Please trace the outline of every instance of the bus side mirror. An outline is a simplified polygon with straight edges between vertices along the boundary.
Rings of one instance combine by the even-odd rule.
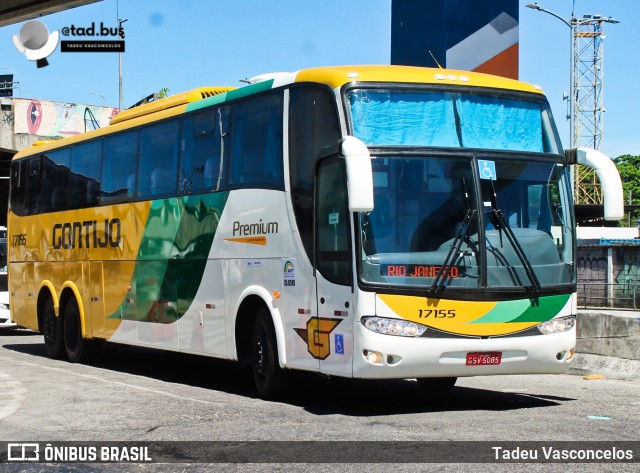
[[[350,212],[369,212],[373,210],[374,205],[372,169],[369,151],[365,144],[357,138],[352,136],[348,136],[342,141],[341,148],[341,154],[345,157],[346,166],[349,207]]]
[[[602,152],[593,149],[582,147],[566,150],[565,155],[567,164],[580,164],[594,169],[602,187],[604,202],[604,216],[605,220],[618,220],[624,217],[624,205],[622,184],[621,179],[614,162]]]

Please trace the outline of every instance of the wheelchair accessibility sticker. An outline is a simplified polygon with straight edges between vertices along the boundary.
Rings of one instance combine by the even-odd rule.
[[[335,334],[335,353],[343,355],[344,353],[344,341],[343,334]]]
[[[489,180],[496,180],[497,177],[496,172],[495,162],[487,160],[478,160],[478,164],[479,172],[480,179]]]

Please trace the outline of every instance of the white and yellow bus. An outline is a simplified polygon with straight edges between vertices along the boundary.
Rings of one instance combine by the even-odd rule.
[[[38,144],[17,154],[12,162],[8,240],[11,311],[17,324],[42,332],[48,356],[81,362],[99,340],[251,362],[258,394],[269,399],[286,389],[289,369],[353,378],[417,378],[422,386],[437,391],[451,388],[459,376],[566,372],[572,361],[576,336],[575,230],[569,169],[575,161],[594,166],[604,185],[607,218],[621,218],[622,191],[616,169],[603,154],[581,149],[564,155],[545,96],[538,87],[509,79],[462,71],[392,66],[325,67],[260,76],[243,88],[202,88],[121,112],[105,128],[57,141]]]

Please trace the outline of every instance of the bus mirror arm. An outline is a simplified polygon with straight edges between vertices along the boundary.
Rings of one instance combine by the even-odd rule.
[[[347,183],[349,206],[350,212],[369,212],[373,210],[374,205],[372,168],[369,150],[361,140],[352,136],[346,136],[341,143],[341,153],[344,158],[346,163]]]
[[[594,170],[601,184],[604,200],[604,216],[605,220],[618,220],[624,217],[624,207],[622,183],[620,176],[614,162],[602,152],[590,148],[580,147],[575,149],[565,150],[566,164],[579,164],[584,165]]]

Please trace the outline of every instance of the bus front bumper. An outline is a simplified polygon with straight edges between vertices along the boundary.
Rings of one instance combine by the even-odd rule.
[[[353,374],[354,378],[395,379],[432,377],[459,377],[508,374],[565,373],[572,364],[576,341],[576,326],[566,332],[542,335],[489,338],[438,338],[420,337],[416,338],[379,334],[366,329],[362,324],[356,323],[354,329],[354,351]],[[499,353],[499,364],[467,364],[481,358],[495,362],[497,357]],[[470,354],[483,354],[478,357]]]

